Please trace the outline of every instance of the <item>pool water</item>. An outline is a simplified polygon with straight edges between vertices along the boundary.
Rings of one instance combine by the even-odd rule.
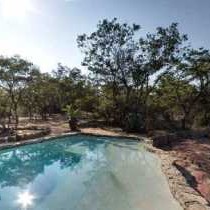
[[[87,135],[75,135],[41,143],[28,145],[0,151],[0,210],[101,210],[181,210],[180,206],[173,198],[170,192],[166,179],[161,171],[159,159],[153,154],[145,150],[142,143],[128,139],[86,136]]]

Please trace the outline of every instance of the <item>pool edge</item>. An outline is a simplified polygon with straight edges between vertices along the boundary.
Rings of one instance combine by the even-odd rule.
[[[47,141],[54,140],[52,139],[60,138],[64,137],[77,135],[81,133],[79,132],[70,132],[68,133],[67,133],[56,135],[47,136],[33,139],[23,140],[25,141],[13,142],[5,143],[0,145],[0,151],[6,149],[17,147],[20,147],[21,146],[33,144],[40,143]]]
[[[144,141],[144,138],[139,137],[135,136],[119,135],[112,135],[98,134],[86,132],[67,132],[69,133],[65,133],[56,135],[52,135],[38,138],[15,142],[11,142],[0,144],[0,151],[7,149],[18,147],[26,145],[34,144],[52,140],[54,139],[66,137],[70,136],[81,135],[93,136],[104,137],[121,138],[131,139],[133,140],[140,141]]]

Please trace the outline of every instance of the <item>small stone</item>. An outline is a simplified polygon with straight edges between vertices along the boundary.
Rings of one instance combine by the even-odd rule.
[[[207,210],[203,205],[199,204],[193,204],[189,206],[186,210]]]

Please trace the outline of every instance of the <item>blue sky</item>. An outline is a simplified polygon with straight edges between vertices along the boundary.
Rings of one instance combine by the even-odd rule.
[[[0,0],[0,26],[1,30],[0,37],[0,54],[7,55],[19,54],[37,64],[43,72],[50,71],[55,68],[57,63],[60,62],[71,67],[75,66],[80,67],[82,56],[77,46],[76,41],[77,35],[84,33],[89,33],[95,30],[97,22],[104,18],[110,18],[117,17],[121,22],[135,23],[139,24],[143,27],[139,34],[144,34],[147,32],[153,32],[157,26],[166,26],[173,22],[179,22],[181,31],[188,34],[191,42],[196,47],[203,46],[210,49],[210,0]]]

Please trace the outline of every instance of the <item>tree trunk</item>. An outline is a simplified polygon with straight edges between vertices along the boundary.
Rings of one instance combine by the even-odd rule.
[[[17,113],[17,111],[15,111],[15,127],[16,131],[19,123],[19,117]]]
[[[19,119],[17,107],[17,104],[14,104],[14,108],[15,118],[15,129],[16,131],[19,123]]]
[[[185,130],[189,127],[187,127],[187,123],[189,115],[189,112],[185,112],[184,114],[184,118],[183,116],[181,123],[183,125],[181,125],[183,130]]]
[[[112,90],[113,104],[114,105],[113,110],[114,108],[112,115],[113,118],[115,123],[119,123],[119,118],[118,114],[116,115],[118,109],[117,98],[117,86],[115,82],[113,82],[112,86]]]
[[[32,119],[32,108],[30,107],[28,111],[29,117],[30,122]]]
[[[184,117],[181,122],[182,125],[181,126],[184,131],[186,128],[186,118]]]
[[[148,102],[149,92],[149,78],[147,75],[146,82],[146,90],[145,101],[144,106],[145,104],[145,131],[148,132],[150,128],[149,112]]]
[[[7,125],[9,130],[11,122],[12,111],[12,107],[10,105],[10,108],[8,116],[8,124]]]

